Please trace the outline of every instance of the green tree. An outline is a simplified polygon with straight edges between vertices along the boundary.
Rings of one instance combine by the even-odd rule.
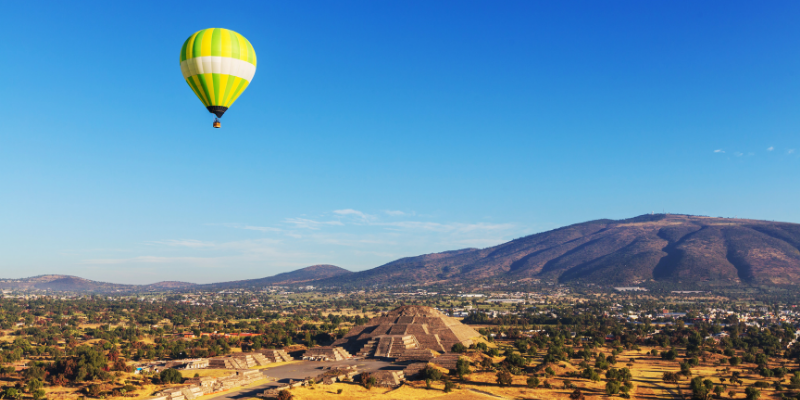
[[[438,369],[432,366],[428,366],[424,371],[424,376],[428,379],[432,380],[433,381],[437,381],[441,379],[442,377],[442,372]]]
[[[42,389],[43,385],[42,381],[38,379],[32,379],[26,385],[29,392],[34,392],[40,389]]]
[[[540,385],[540,381],[538,377],[534,376],[530,376],[527,380],[527,386],[530,388],[536,388]]]
[[[496,375],[496,379],[499,386],[503,387],[512,385],[513,379],[513,378],[511,374],[507,371],[499,371]]]
[[[165,383],[181,383],[183,379],[181,373],[175,369],[169,368],[161,371],[160,376],[161,381]]]
[[[620,389],[620,385],[619,382],[615,381],[608,381],[605,387],[605,391],[607,395],[611,396],[619,393]]]
[[[457,361],[456,366],[456,373],[459,379],[463,380],[465,376],[470,374],[470,370],[469,361],[465,358],[462,357]]]
[[[9,387],[4,390],[2,394],[4,396],[11,399],[20,399],[22,396],[22,392],[13,387]]]
[[[745,390],[746,400],[757,400],[759,399],[761,394],[759,390],[754,387],[747,387]]]

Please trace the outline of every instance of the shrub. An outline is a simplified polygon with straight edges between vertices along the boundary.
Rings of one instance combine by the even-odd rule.
[[[277,399],[280,400],[292,400],[293,398],[293,396],[289,390],[284,389],[279,392],[278,395]]]
[[[428,366],[424,371],[424,376],[428,379],[432,380],[433,381],[437,381],[441,379],[442,377],[442,372],[436,368],[432,366]]]
[[[497,373],[496,378],[498,385],[502,387],[508,386],[512,384],[513,379],[511,374],[507,371],[501,371]]]
[[[527,380],[527,386],[530,388],[535,388],[539,386],[540,384],[539,378],[535,376],[530,376]]]

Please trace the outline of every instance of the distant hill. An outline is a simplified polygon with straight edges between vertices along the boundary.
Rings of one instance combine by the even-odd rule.
[[[93,281],[75,276],[65,275],[41,275],[33,277],[18,279],[0,279],[0,289],[13,290],[47,290],[58,291],[81,292],[105,292],[128,291],[132,290],[136,286]]]
[[[173,281],[167,281],[144,285],[129,285],[99,282],[68,275],[44,275],[20,279],[0,279],[0,289],[11,290],[46,290],[62,292],[89,292],[100,293],[123,292],[142,292],[182,290],[195,288],[208,290],[239,287],[244,288],[252,288],[273,285],[282,285],[308,283],[322,279],[334,277],[353,273],[342,268],[331,265],[315,265],[294,271],[278,274],[274,276],[257,279],[199,285],[193,283]]]
[[[767,221],[659,214],[641,216],[624,220],[598,220],[581,223],[525,237],[485,249],[465,249],[405,258],[369,270],[318,282],[324,285],[371,285],[488,279],[516,280],[537,279],[562,282],[588,282],[606,284],[634,284],[649,280],[728,283],[797,284],[800,279],[800,225]]]
[[[372,285],[419,284],[441,282],[473,282],[481,280],[517,281],[538,279],[549,282],[579,282],[612,285],[638,284],[650,280],[672,282],[705,282],[715,284],[800,284],[800,225],[790,223],[680,215],[656,214],[621,220],[603,219],[576,224],[521,238],[490,248],[457,250],[400,259],[369,270],[354,273],[334,265],[315,265],[294,271],[263,278],[202,285],[180,282],[162,282],[150,285],[124,285],[98,282],[68,275],[46,275],[22,279],[0,279],[0,289],[31,289],[82,292],[161,291],[192,289],[257,288],[272,285],[291,285],[311,283],[315,286],[345,286],[352,287]]]
[[[314,265],[297,270],[263,278],[255,279],[226,282],[203,285],[203,287],[209,288],[262,287],[272,285],[285,285],[315,282],[326,278],[341,277],[353,274],[352,272],[334,265],[323,264],[321,265]]]
[[[154,284],[144,285],[146,287],[154,289],[169,289],[190,288],[198,285],[194,283],[183,282],[179,281],[162,281]]]

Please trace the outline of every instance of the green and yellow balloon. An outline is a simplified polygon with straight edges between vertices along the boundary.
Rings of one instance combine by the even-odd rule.
[[[253,47],[248,40],[238,33],[230,30],[219,28],[211,28],[197,31],[187,39],[183,45],[180,55],[180,64],[183,77],[197,96],[211,113],[220,118],[242,93],[252,80],[256,69],[256,55]],[[214,123],[214,127],[220,127],[218,119]]]

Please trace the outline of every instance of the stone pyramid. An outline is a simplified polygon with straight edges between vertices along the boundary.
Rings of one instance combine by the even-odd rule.
[[[467,347],[473,343],[472,339],[481,336],[478,332],[455,319],[447,316],[432,308],[421,306],[402,306],[379,317],[373,318],[364,325],[354,327],[341,339],[337,340],[333,345],[345,347],[352,353],[362,356],[370,356],[400,358],[406,353],[422,350],[431,350],[441,353],[449,353],[455,343],[460,343]]]

